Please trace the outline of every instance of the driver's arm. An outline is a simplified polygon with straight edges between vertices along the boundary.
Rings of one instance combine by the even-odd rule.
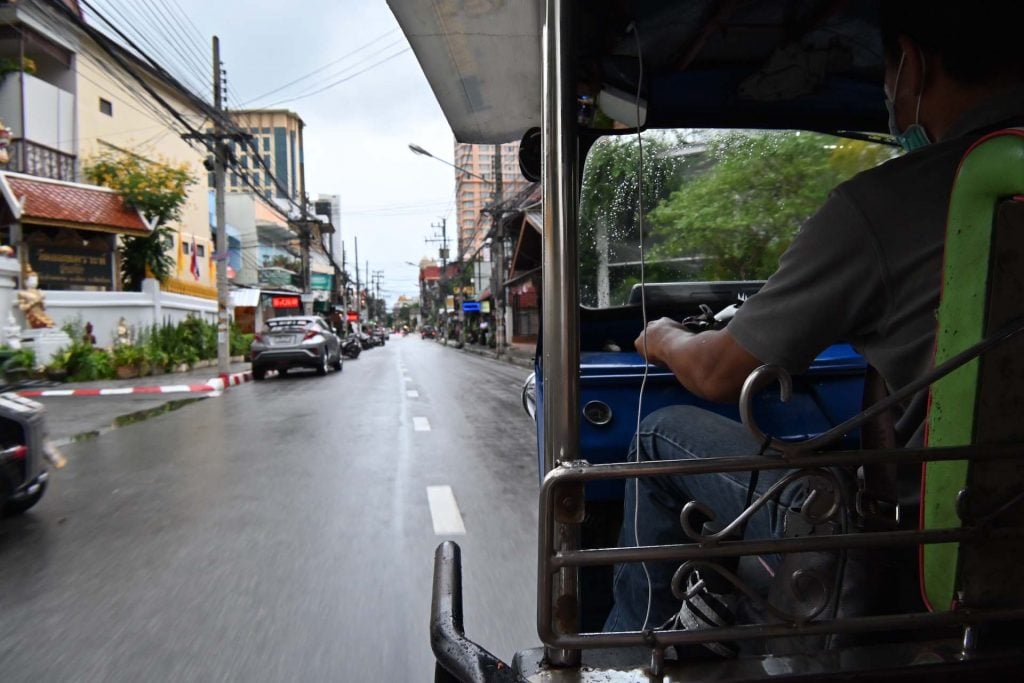
[[[737,402],[746,377],[763,363],[740,345],[727,329],[703,332],[698,335],[685,330],[679,323],[669,318],[662,318],[649,323],[645,331],[635,341],[635,349],[650,362],[668,367],[685,388],[699,397],[716,402]]]

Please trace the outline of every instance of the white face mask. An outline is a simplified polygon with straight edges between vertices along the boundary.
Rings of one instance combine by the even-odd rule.
[[[885,102],[889,117],[889,129],[892,136],[906,152],[911,152],[929,145],[931,141],[925,129],[920,123],[920,108],[923,91],[918,93],[915,116],[915,122],[904,131],[899,130],[895,109],[895,103],[894,99],[898,94],[899,81],[906,55],[905,51],[901,56],[893,89],[893,98],[886,96]],[[921,63],[924,64],[923,54]]]

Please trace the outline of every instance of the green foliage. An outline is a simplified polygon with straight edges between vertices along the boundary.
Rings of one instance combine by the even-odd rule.
[[[146,237],[124,237],[120,249],[123,283],[128,289],[139,290],[143,279],[150,275],[164,281],[174,269],[174,259],[165,252],[173,231],[167,226],[170,222],[180,220],[182,207],[187,199],[188,187],[196,182],[185,164],[175,165],[165,161],[150,162],[135,154],[107,152],[90,159],[83,168],[84,174],[91,182],[114,189],[121,193],[126,203],[140,211],[156,224],[156,228]]]
[[[12,353],[7,363],[7,368],[14,369],[35,370],[37,366],[36,355],[32,349],[23,348],[17,350]]]
[[[642,189],[642,207],[645,214],[667,196],[694,164],[691,158],[674,154],[673,150],[684,148],[690,141],[681,134],[645,133],[643,137],[643,177],[636,171],[640,166],[640,147],[634,135],[600,139],[590,150],[584,171],[579,221],[579,245],[581,300],[588,305],[597,305],[599,298],[596,284],[600,258],[605,255],[610,262],[639,261],[638,243],[641,220],[641,185]],[[611,276],[621,276],[621,270]]]
[[[245,356],[249,354],[254,335],[247,333],[242,333],[236,324],[232,323],[230,331],[229,344],[231,356]]]
[[[52,359],[49,369],[56,370],[64,370],[68,381],[91,381],[113,377],[113,367],[110,354],[103,349],[97,349],[84,340],[73,340],[70,347],[59,350]]]
[[[654,259],[690,255],[702,258],[700,277],[711,280],[732,279],[763,279],[773,273],[781,256],[803,222],[819,209],[832,188],[855,173],[880,162],[890,155],[887,149],[811,133],[780,132],[755,134],[733,133],[710,140],[708,154],[714,165],[704,172],[686,181],[649,215],[656,244],[651,252]]]
[[[193,316],[177,324],[164,323],[142,330],[135,344],[118,344],[110,351],[96,348],[89,342],[83,339],[83,327],[80,321],[74,321],[65,325],[64,329],[73,340],[71,346],[60,350],[55,354],[48,370],[65,371],[68,381],[86,381],[113,377],[117,367],[133,367],[151,372],[161,369],[173,370],[182,365],[193,365],[200,360],[210,360],[216,358],[216,325]]]

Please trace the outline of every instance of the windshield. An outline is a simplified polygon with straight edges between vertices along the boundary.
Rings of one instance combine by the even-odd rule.
[[[583,175],[579,235],[581,304],[601,308],[625,304],[642,275],[647,283],[764,279],[771,275],[800,225],[820,207],[833,187],[856,174],[895,156],[895,148],[880,144],[801,131],[684,130],[644,132],[641,143],[635,135],[601,137],[589,151]],[[642,153],[643,173],[638,173]]]

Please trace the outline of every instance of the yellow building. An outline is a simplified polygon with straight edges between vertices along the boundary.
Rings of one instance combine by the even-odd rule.
[[[30,195],[36,206],[67,205],[67,215],[28,216],[2,238],[26,246],[18,252],[39,272],[42,287],[52,289],[118,289],[120,285],[116,249],[117,235],[139,235],[137,227],[125,228],[122,221],[90,215],[88,208],[95,199],[111,210],[109,197],[81,184],[83,165],[99,153],[116,152],[136,155],[148,161],[187,165],[196,182],[190,189],[180,220],[170,226],[176,234],[168,249],[177,262],[175,272],[162,288],[166,290],[215,298],[215,272],[203,162],[208,155],[200,143],[186,143],[181,136],[189,127],[200,127],[210,107],[127,52],[93,37],[73,0],[65,0],[69,11],[30,0],[0,5],[0,58],[19,59],[24,55],[23,71],[8,74],[0,84],[0,117],[12,131],[9,163],[1,171],[11,171],[13,186]],[[106,253],[110,277],[105,285],[96,271],[87,278],[77,277],[72,267],[61,273],[33,261],[42,247],[66,260],[86,248]],[[17,207],[7,202],[6,213],[17,214]],[[19,176],[46,179],[39,183]],[[62,195],[75,198],[74,202],[64,201]],[[183,121],[170,114],[176,111]]]

